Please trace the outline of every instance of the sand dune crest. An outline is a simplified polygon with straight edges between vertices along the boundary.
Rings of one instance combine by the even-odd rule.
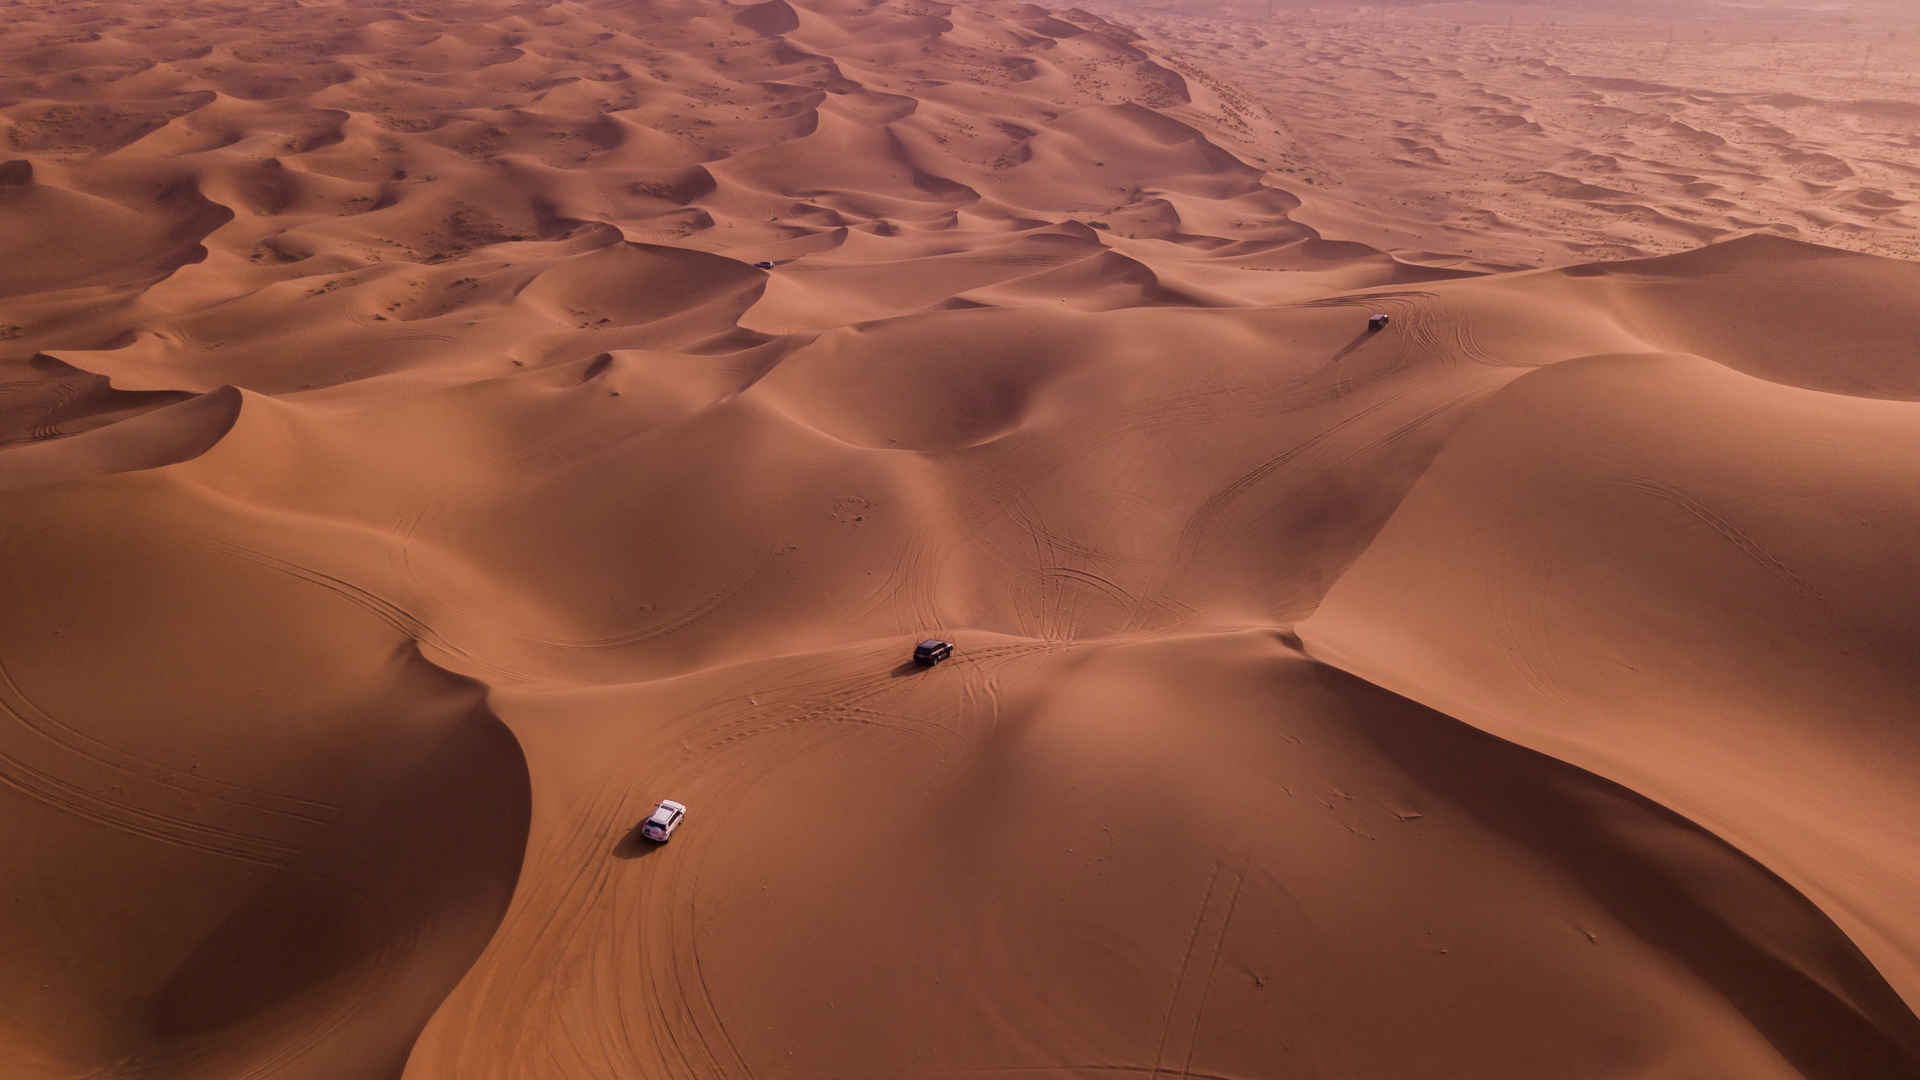
[[[0,50],[0,656],[0,1073],[27,1078],[1292,1076],[1900,1078],[1920,1071],[1913,702],[1920,511],[1912,95],[1893,75],[1913,50],[1894,15],[1666,14],[1669,39],[1607,11],[1441,9],[1142,11],[866,0],[188,5],[141,12],[102,2],[12,9]],[[692,808],[670,844],[635,831],[663,797]],[[957,645],[937,668],[909,660],[929,635]],[[1843,71],[1868,32],[1883,69]]]

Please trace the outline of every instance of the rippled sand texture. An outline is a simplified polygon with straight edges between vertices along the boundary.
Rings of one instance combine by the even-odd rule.
[[[1126,15],[1185,59],[1185,67],[1244,87],[1259,111],[1252,124],[1281,130],[1292,143],[1264,162],[1309,204],[1295,218],[1422,262],[1496,269],[1670,254],[1754,229],[1854,251],[1920,258],[1920,13],[1899,5],[1696,4],[1538,5],[1439,4],[1392,8],[1296,8],[1286,1],[1270,17],[1259,2],[1233,5],[1191,1]]]
[[[27,1078],[1137,1077],[1911,1077],[1920,1071],[1920,739],[1911,718],[1920,693],[1920,263],[1899,260],[1914,190],[1888,121],[1819,85],[1744,90],[1582,85],[1635,119],[1613,139],[1537,103],[1589,77],[1564,54],[1513,69],[1320,24],[1316,57],[1262,69],[1298,37],[1223,32],[1010,4],[700,3],[8,5],[0,45],[0,977],[0,1075]],[[1431,207],[1512,192],[1498,224],[1411,210],[1330,124],[1329,79],[1354,111],[1389,112],[1417,66],[1432,100],[1388,135],[1432,149]],[[1594,186],[1606,157],[1632,197],[1575,195],[1550,229],[1547,172]],[[634,827],[662,797],[692,808],[672,843],[655,848]],[[1785,147],[1843,160],[1851,178],[1776,169]],[[1541,141],[1591,154],[1510,175]],[[958,644],[932,671],[906,662],[917,638]],[[1450,109],[1526,114],[1521,125],[1461,123]],[[1787,134],[1734,140],[1761,116]]]

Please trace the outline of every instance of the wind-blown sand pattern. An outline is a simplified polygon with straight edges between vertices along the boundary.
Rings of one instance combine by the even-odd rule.
[[[25,1078],[1136,1077],[1911,1077],[1920,1073],[1920,663],[1920,280],[1911,92],[1646,73],[1570,33],[1517,66],[1482,53],[1504,28],[1473,22],[1459,48],[1326,16],[1182,15],[890,0],[480,3],[12,4],[0,43],[0,567],[0,1075]],[[644,842],[635,825],[664,797],[692,808],[669,845]],[[955,640],[954,659],[927,671],[906,661],[922,636]]]
[[[1138,13],[1135,24],[1169,49],[1182,73],[1241,87],[1240,121],[1222,131],[1307,203],[1293,218],[1421,262],[1496,270],[1677,253],[1745,231],[1757,229],[1852,251],[1920,258],[1920,35],[1913,12],[1889,3],[1878,13],[1864,0],[1809,12],[1784,1],[1741,4],[1494,5],[1457,3],[1403,7],[1291,10],[1266,18],[1256,0],[1238,5],[1176,5]],[[1274,130],[1287,137],[1278,147],[1256,137]]]

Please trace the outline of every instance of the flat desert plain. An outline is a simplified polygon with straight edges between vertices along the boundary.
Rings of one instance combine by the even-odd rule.
[[[1177,5],[1050,9],[998,0],[10,2],[0,39],[0,1071],[19,1079],[1023,1078],[1915,1078],[1920,1067],[1920,17],[1907,6]],[[667,844],[637,829],[662,798],[690,807]],[[955,643],[937,667],[910,662],[921,638]]]

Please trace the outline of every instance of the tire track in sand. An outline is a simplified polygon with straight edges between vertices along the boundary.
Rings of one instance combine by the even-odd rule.
[[[1191,1066],[1207,1001],[1237,901],[1248,870],[1248,857],[1244,856],[1232,868],[1224,861],[1216,860],[1192,928],[1167,1009],[1151,1076],[1192,1077]]]
[[[368,612],[407,636],[493,674],[499,679],[519,683],[531,681],[533,676],[482,658],[453,642],[431,625],[401,605],[354,583],[312,567],[237,544],[211,537],[202,537],[201,542],[214,549],[329,591]]]
[[[1208,496],[1190,516],[1175,542],[1175,549],[1155,588],[1149,593],[1145,603],[1137,605],[1127,624],[1129,630],[1143,629],[1152,610],[1165,609],[1178,603],[1169,594],[1180,577],[1198,558],[1200,548],[1218,520],[1246,493],[1284,466],[1397,400],[1397,393],[1364,407],[1251,467]]]
[[[340,805],[247,786],[172,767],[121,749],[56,718],[25,693],[4,660],[0,656],[0,711],[16,720],[23,729],[52,746],[120,775],[168,788],[183,796],[207,798],[263,814],[284,817],[315,825],[329,824],[337,818]]]
[[[1612,482],[1650,495],[1681,509],[1733,546],[1756,565],[1806,597],[1816,600],[1825,600],[1821,593],[1752,537],[1749,533],[1720,515],[1698,499],[1669,485],[1645,478],[1632,477],[1616,479]]]

